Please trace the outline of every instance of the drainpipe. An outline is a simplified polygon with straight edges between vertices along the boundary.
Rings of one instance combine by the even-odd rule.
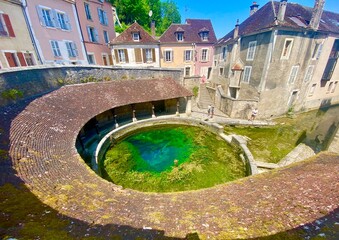
[[[26,0],[22,0],[22,5],[21,3],[22,10],[25,20],[28,30],[34,48],[39,62],[41,63],[39,64],[43,64],[40,54],[38,50],[36,42],[33,34],[32,31],[27,14],[26,12],[27,8],[27,2]]]

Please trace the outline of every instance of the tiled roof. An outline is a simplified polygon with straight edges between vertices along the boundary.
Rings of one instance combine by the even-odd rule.
[[[270,28],[275,26],[275,17],[274,12],[277,14],[279,10],[279,2],[272,2],[270,1],[261,8],[254,14],[241,23],[239,27],[239,36],[246,35],[258,32],[263,31]],[[285,15],[284,22],[278,22],[278,26],[285,27],[298,30],[303,29],[308,29],[308,25],[310,21],[312,16],[312,12],[313,8],[304,6],[294,3],[288,2]],[[339,14],[327,11],[323,11],[321,21],[318,30],[321,31],[330,32],[339,34]],[[233,39],[234,29],[222,38],[218,40],[218,44],[226,43]]]
[[[163,34],[160,38],[160,42],[165,43],[213,43],[217,42],[217,41],[213,27],[211,21],[208,19],[187,19],[185,24],[171,24],[170,26]],[[177,41],[175,32],[184,32],[184,41],[180,42]],[[209,33],[208,41],[203,41],[198,33],[208,31]]]
[[[155,39],[147,32],[136,22],[134,23],[122,33],[111,41],[111,44],[132,44],[144,44],[155,43],[159,43],[159,41]],[[133,35],[131,34],[138,32],[139,32],[140,40],[138,41],[134,41],[133,39]]]

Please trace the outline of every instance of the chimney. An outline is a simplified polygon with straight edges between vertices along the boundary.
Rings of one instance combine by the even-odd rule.
[[[287,0],[281,0],[280,2],[278,14],[277,19],[278,21],[283,22],[285,17],[285,15],[287,4]]]
[[[321,18],[322,15],[325,2],[325,0],[316,0],[315,3],[314,7],[312,11],[312,16],[311,20],[309,24],[309,27],[315,30],[318,30]]]
[[[252,16],[258,9],[259,5],[255,2],[254,1],[250,7],[250,16]]]
[[[152,20],[151,25],[151,34],[154,39],[155,37],[155,22],[156,21]]]
[[[239,33],[239,19],[237,19],[237,22],[235,26],[233,38],[236,39],[238,37]]]

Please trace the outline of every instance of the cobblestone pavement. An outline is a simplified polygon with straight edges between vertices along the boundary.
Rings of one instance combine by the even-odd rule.
[[[78,154],[75,145],[76,136],[84,124],[96,114],[117,106],[129,104],[130,99],[117,99],[115,82],[64,87],[42,97],[23,104],[1,109],[1,148],[9,151],[10,159],[3,155],[1,162],[1,173],[0,184],[22,182],[44,203],[66,216],[97,226],[112,226],[109,231],[125,231],[127,226],[132,229],[157,229],[169,237],[184,238],[187,234],[196,233],[202,238],[213,238],[221,239],[258,237],[291,230],[327,217],[337,218],[339,199],[339,155],[324,153],[295,165],[211,188],[194,191],[161,194],[140,192],[121,188],[98,177],[83,161]],[[334,238],[337,233],[331,233],[330,237]]]

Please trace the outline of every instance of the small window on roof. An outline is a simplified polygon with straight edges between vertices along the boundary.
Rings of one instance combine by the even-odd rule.
[[[183,38],[184,33],[182,32],[178,32],[176,33],[177,41],[179,41],[180,42],[184,40],[184,36]]]
[[[205,31],[203,32],[201,32],[200,35],[202,41],[208,41],[209,33],[210,32]]]
[[[140,40],[140,36],[139,32],[136,32],[132,33],[133,40],[135,41],[139,41]]]

